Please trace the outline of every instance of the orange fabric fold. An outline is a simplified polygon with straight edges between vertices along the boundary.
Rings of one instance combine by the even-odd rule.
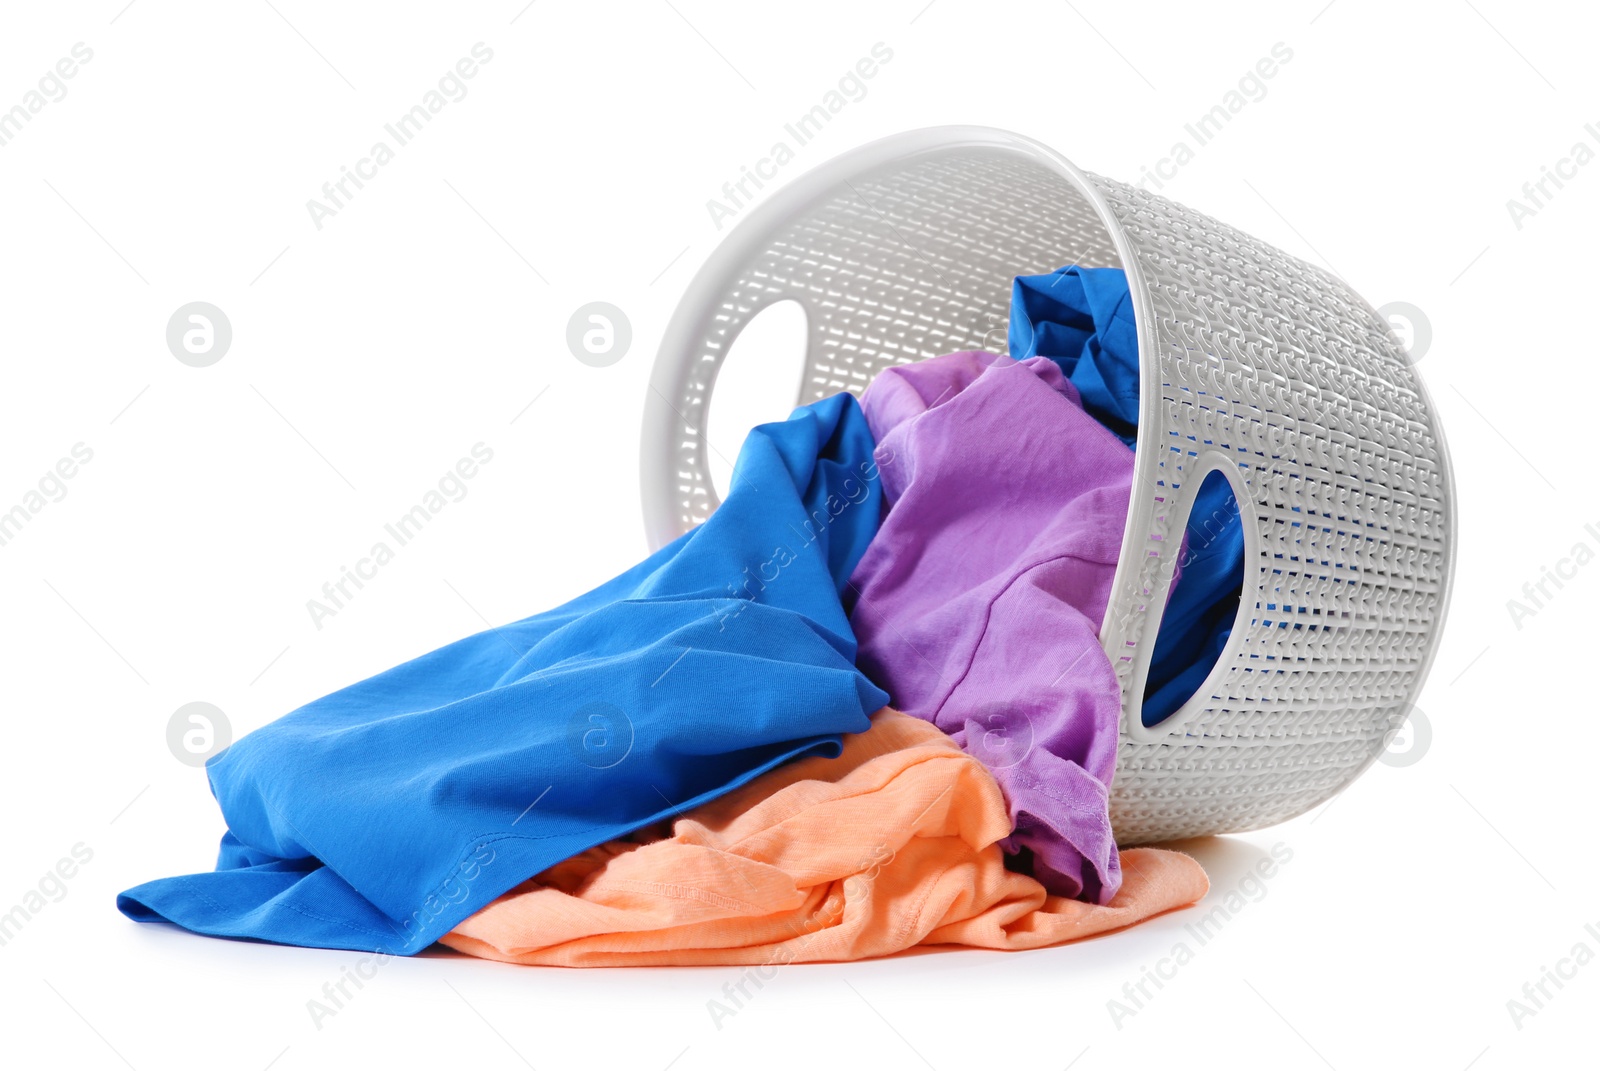
[[[938,943],[1015,951],[1058,944],[1117,929],[1200,899],[1209,886],[1200,864],[1182,852],[1133,848],[1120,853],[1125,883],[1110,904],[1098,905],[1051,896],[1032,877],[1006,870],[999,841],[1011,832],[1005,801],[992,775],[933,725],[885,707],[867,732],[846,737],[840,758],[806,758],[764,774],[746,786],[678,817],[659,839],[610,841],[551,868],[480,910],[441,940],[451,948],[481,957],[533,965],[574,966],[751,964],[856,960]]]

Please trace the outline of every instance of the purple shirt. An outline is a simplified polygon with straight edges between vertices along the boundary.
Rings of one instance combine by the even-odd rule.
[[[1004,847],[1052,893],[1104,903],[1118,890],[1121,878],[1107,807],[1119,736],[1120,688],[1098,638],[1121,546],[1132,479],[1133,453],[1082,409],[1075,389],[1052,361],[960,352],[880,372],[861,401],[878,446],[875,454],[890,511],[851,577],[851,620],[859,641],[858,666],[891,695],[891,706],[935,724],[992,770],[1006,797],[1015,828]]]

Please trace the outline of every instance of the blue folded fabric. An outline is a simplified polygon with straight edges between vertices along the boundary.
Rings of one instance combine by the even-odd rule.
[[[211,787],[228,825],[214,872],[154,880],[122,893],[117,907],[137,921],[169,921],[200,933],[317,947],[413,954],[501,894],[563,859],[709,801],[798,756],[839,754],[842,733],[863,731],[889,697],[854,668],[855,642],[840,593],[877,527],[882,500],[869,429],[853,397],[837,394],[751,432],[740,454],[728,498],[708,521],[616,578],[557,609],[469,637],[319,699],[242,738],[207,764]]]
[[[1139,385],[1138,345],[1130,292],[1124,272],[1118,268],[1085,268],[1070,266],[1048,274],[1014,278],[1008,333],[1009,354],[1018,360],[1041,355],[1054,361],[1077,388],[1086,410],[1132,448],[1138,427]],[[1178,582],[1169,598],[1152,657],[1141,714],[1143,725],[1154,725],[1173,714],[1199,689],[1225,647],[1237,614],[1243,579],[1243,530],[1231,486],[1215,472],[1203,480],[1187,524],[1187,545]]]

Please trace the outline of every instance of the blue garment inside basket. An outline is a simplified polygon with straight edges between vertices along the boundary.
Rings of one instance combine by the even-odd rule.
[[[214,872],[154,880],[121,894],[118,908],[137,921],[168,921],[201,933],[307,946],[413,954],[510,889],[563,859],[709,801],[798,756],[840,754],[842,733],[862,732],[889,697],[854,668],[855,641],[840,593],[878,525],[882,499],[869,428],[852,396],[840,394],[796,410],[787,421],[756,427],[743,445],[727,499],[706,522],[611,581],[556,609],[461,640],[310,703],[240,739],[207,763],[211,787],[228,825]]]
[[[1138,348],[1129,286],[1122,269],[1068,267],[1046,275],[1020,276],[1014,279],[1008,336],[1009,355],[1018,360],[1034,356],[1050,357],[1076,386],[1086,410],[1131,447],[1136,443],[1139,401]],[[1152,657],[1142,711],[1142,723],[1152,726],[1174,713],[1199,689],[1225,646],[1237,613],[1243,578],[1243,529],[1231,487],[1218,472],[1203,480],[1187,524],[1187,543],[1180,576],[1166,607]]]

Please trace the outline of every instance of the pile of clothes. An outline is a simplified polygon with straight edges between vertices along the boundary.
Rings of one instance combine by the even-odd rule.
[[[1117,848],[1107,813],[1121,718],[1119,684],[1098,639],[1126,523],[1138,412],[1137,348],[1127,285],[1121,270],[1073,268],[1015,280],[1008,356],[965,351],[882,371],[861,398],[837,394],[751,431],[739,455],[728,497],[706,522],[600,587],[558,608],[469,637],[312,702],[239,740],[208,763],[210,783],[228,825],[214,871],[146,882],[117,898],[125,915],[215,935],[409,956],[435,943],[489,959],[564,966],[776,963],[851,960],[937,943],[1020,950],[1113,930],[1199,899],[1208,885],[1199,864],[1179,851]],[[1150,725],[1170,715],[1197,689],[1226,642],[1242,583],[1242,532],[1226,483],[1202,488],[1156,646],[1142,718]]]

